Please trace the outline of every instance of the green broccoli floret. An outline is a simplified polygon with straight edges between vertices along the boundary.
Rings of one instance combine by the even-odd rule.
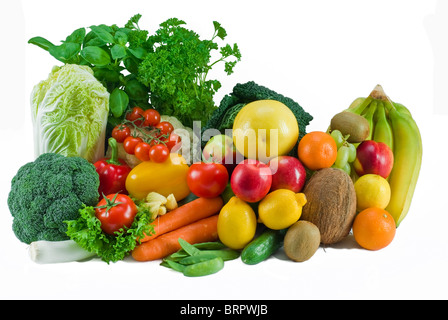
[[[8,206],[13,218],[13,230],[17,238],[21,241],[28,244],[35,241],[41,240],[54,241],[67,240],[70,238],[66,235],[67,225],[64,221],[78,219],[80,210],[85,205],[92,206],[97,204],[99,197],[98,189],[99,185],[99,177],[93,165],[81,157],[67,157],[52,153],[41,154],[34,162],[28,163],[21,167],[12,180],[10,192],[8,198]]]
[[[202,132],[208,129],[217,129],[223,133],[224,133],[225,129],[231,129],[233,126],[233,121],[240,110],[248,103],[259,100],[276,100],[286,105],[295,114],[299,127],[299,141],[306,133],[306,128],[314,118],[307,112],[296,102],[292,99],[284,96],[270,89],[260,85],[252,81],[242,84],[238,84],[234,86],[232,93],[223,97],[218,108],[212,114],[205,127],[202,128]],[[203,141],[202,147],[204,147],[207,141]]]

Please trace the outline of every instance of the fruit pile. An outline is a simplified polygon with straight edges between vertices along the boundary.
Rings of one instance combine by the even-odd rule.
[[[390,100],[378,85],[368,97],[356,99],[348,109],[334,116],[327,131],[307,132],[299,142],[296,155],[290,154],[298,134],[297,127],[286,107],[279,103],[265,100],[249,103],[240,110],[235,119],[233,129],[234,154],[242,154],[245,158],[230,171],[230,193],[226,194],[226,203],[219,214],[218,227],[219,239],[230,248],[242,250],[242,259],[245,263],[254,264],[266,258],[283,245],[286,255],[295,261],[304,261],[309,259],[321,244],[329,245],[342,241],[351,231],[358,245],[366,249],[377,250],[387,247],[395,237],[396,229],[407,214],[417,180],[422,156],[422,143],[418,128],[409,111],[403,106]],[[271,142],[279,136],[265,134],[262,129],[272,130],[282,128],[276,145]],[[214,137],[204,149],[208,158],[212,158],[210,145],[219,137]],[[230,152],[232,139],[228,141],[224,154]],[[265,228],[257,235],[257,227],[260,223]],[[227,141],[222,135],[220,141]]]

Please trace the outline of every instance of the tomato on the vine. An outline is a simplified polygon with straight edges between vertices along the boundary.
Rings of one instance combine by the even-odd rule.
[[[180,136],[174,133],[171,133],[169,137],[166,139],[164,141],[170,152],[177,152],[181,147],[181,145],[182,141]]]
[[[138,107],[134,107],[131,111],[131,112],[126,115],[126,119],[129,121],[133,122],[135,125],[140,126],[143,124],[144,112],[144,111],[142,108]]]
[[[166,121],[162,121],[158,125],[154,126],[160,130],[159,136],[160,135],[169,135],[174,131],[174,127],[173,126],[170,122]]]
[[[134,155],[141,161],[149,161],[150,159],[150,150],[152,149],[150,145],[151,144],[149,144],[145,142],[139,142],[135,147],[134,151]]]
[[[146,111],[145,109],[143,116],[145,120],[144,119],[143,126],[146,127],[153,127],[159,124],[161,120],[161,116],[159,112],[157,110],[153,109],[147,109]]]
[[[126,152],[127,153],[133,155],[135,150],[136,145],[143,141],[140,137],[138,137],[130,136],[126,138],[123,143],[123,147]]]
[[[131,131],[129,127],[123,124],[118,124],[120,125],[115,126],[113,130],[112,131],[112,137],[119,143],[123,143],[125,139],[131,135]]]
[[[150,148],[149,154],[151,161],[158,163],[162,163],[166,161],[168,158],[170,154],[168,147],[162,144],[158,144]]]
[[[95,208],[95,215],[101,223],[101,227],[104,232],[110,235],[114,235],[114,233],[125,227],[130,228],[134,220],[137,213],[137,207],[131,198],[127,195],[116,193],[118,194],[111,194],[106,196],[99,202]]]
[[[199,197],[210,198],[217,197],[223,192],[226,187],[228,183],[229,177],[228,172],[225,166],[221,164],[215,163],[206,163],[202,162],[192,164],[189,169],[187,175],[187,183],[192,193]]]

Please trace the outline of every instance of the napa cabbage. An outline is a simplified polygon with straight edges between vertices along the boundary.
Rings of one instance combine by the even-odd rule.
[[[94,76],[92,69],[88,66],[67,64],[61,67],[57,66],[53,68],[47,79],[34,86],[31,96],[32,119],[34,130],[34,145],[36,157],[45,153],[56,153],[67,157],[76,156],[82,157],[90,162],[94,162],[104,155],[105,149],[105,140],[106,128],[109,110],[109,94],[107,90]]]

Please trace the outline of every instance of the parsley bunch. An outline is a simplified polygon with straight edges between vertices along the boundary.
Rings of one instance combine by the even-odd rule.
[[[219,37],[222,41],[227,35],[225,30],[218,22],[214,21],[214,33],[211,40],[200,40],[199,35],[183,26],[185,22],[175,18],[169,19],[161,24],[159,29],[153,34],[140,28],[139,23],[142,15],[136,14],[122,28],[116,25],[108,26],[103,24],[90,26],[90,31],[80,28],[71,33],[59,46],[42,37],[33,37],[28,42],[47,51],[55,58],[65,64],[87,65],[91,67],[96,78],[106,87],[110,94],[110,113],[108,121],[109,132],[124,119],[126,112],[136,105],[144,109],[155,107],[160,113],[177,117],[184,125],[191,126],[194,120],[200,120],[204,125],[215,107],[213,96],[221,86],[219,80],[207,80],[207,75],[214,65],[224,61],[226,73],[230,76],[236,63],[242,58],[237,45],[219,47],[215,40]],[[220,56],[214,62],[210,62],[213,50],[219,50]]]
[[[139,67],[138,78],[143,84],[151,87],[151,102],[161,114],[168,114],[176,117],[185,125],[192,126],[193,121],[198,120],[204,125],[216,107],[213,101],[213,97],[222,84],[217,80],[208,80],[207,76],[212,67],[218,63],[224,62],[225,72],[229,75],[233,73],[234,66],[242,58],[237,43],[232,46],[228,44],[220,48],[215,41],[218,37],[223,41],[227,35],[226,31],[218,22],[214,21],[214,34],[210,40],[201,40],[198,34],[184,27],[185,21],[173,18],[162,23],[154,35],[149,37],[149,42],[153,43],[154,52],[146,56]],[[212,50],[219,50],[219,57],[211,63]]]

